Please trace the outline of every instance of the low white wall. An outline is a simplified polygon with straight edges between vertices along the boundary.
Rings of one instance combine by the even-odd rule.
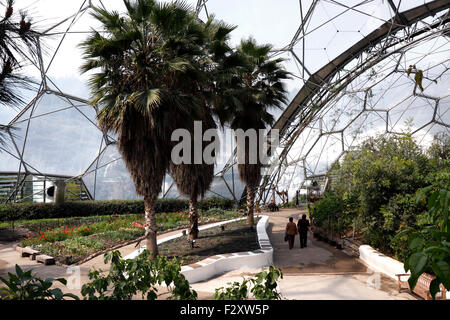
[[[375,271],[380,272],[388,276],[393,279],[398,280],[396,274],[406,274],[403,263],[389,257],[379,252],[370,246],[368,245],[363,245],[359,247],[360,259],[369,267]],[[401,279],[406,281],[410,277],[406,276]]]
[[[405,272],[404,268],[404,264],[381,253],[368,245],[363,245],[359,247],[360,258],[367,266],[373,270],[384,274],[397,281],[399,278],[395,274],[410,274],[410,272]],[[404,276],[400,278],[403,282],[409,280],[409,276]],[[450,291],[447,291],[446,296],[448,301],[450,298]]]
[[[262,216],[257,225],[257,232],[259,244],[261,249],[250,252],[233,253],[231,256],[221,255],[217,255],[215,259],[207,258],[195,264],[202,267],[193,268],[190,266],[183,266],[181,272],[190,283],[194,283],[206,280],[223,273],[244,268],[260,268],[272,265],[273,261],[273,249],[270,243],[266,230],[268,225],[269,217],[267,216]]]
[[[181,272],[190,283],[194,283],[206,280],[222,273],[244,268],[262,268],[273,264],[273,249],[266,231],[269,224],[269,216],[261,216],[256,228],[257,230],[258,241],[261,249],[253,251],[219,255],[205,259],[192,265],[186,266],[182,266]],[[204,230],[236,221],[242,220],[247,218],[240,218],[201,227],[198,230]],[[133,259],[139,255],[146,248],[142,245],[140,248],[123,259]],[[182,236],[182,232],[158,241],[158,245],[162,243]]]

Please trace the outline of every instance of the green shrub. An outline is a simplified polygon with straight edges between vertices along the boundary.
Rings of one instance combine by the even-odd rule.
[[[338,196],[333,193],[326,193],[322,199],[309,206],[309,212],[313,223],[317,226],[335,232],[341,231],[338,229],[344,229],[345,226],[343,222],[347,220],[352,220],[352,218],[347,218],[344,209],[344,201]]]
[[[81,217],[131,213],[139,213],[144,211],[144,206],[143,201],[135,200],[137,201],[83,201],[69,202],[59,205],[39,203],[17,203],[0,205],[0,221],[30,220],[34,219],[55,218]]]
[[[85,300],[130,300],[136,295],[140,295],[143,299],[154,300],[158,298],[158,290],[156,286],[166,285],[172,295],[167,299],[174,300],[197,300],[197,293],[191,289],[190,285],[181,272],[181,267],[177,260],[170,260],[163,256],[157,256],[155,259],[149,260],[150,252],[145,249],[136,259],[123,260],[119,251],[107,252],[104,256],[104,260],[105,264],[111,262],[109,274],[105,276],[96,270],[89,272],[89,278],[92,282],[83,285],[81,292]]]
[[[343,201],[343,210],[345,214],[340,216],[339,222],[344,228],[351,227],[352,221],[348,218],[353,218],[360,222],[360,228],[356,231],[363,236],[363,241],[386,254],[391,254],[403,261],[410,253],[406,237],[393,237],[399,232],[407,228],[417,229],[428,221],[424,202],[415,203],[414,198],[417,190],[429,184],[433,184],[437,181],[448,181],[450,176],[448,154],[449,138],[436,139],[432,146],[425,152],[410,135],[391,135],[387,134],[367,139],[361,145],[347,153],[343,160],[334,164],[331,169],[334,194]],[[315,204],[311,211],[319,223],[326,224],[326,214],[335,211],[336,205],[329,199],[323,199]]]
[[[382,135],[365,140],[360,147],[348,153],[341,164],[334,172],[336,176],[334,180],[335,188],[337,193],[357,200],[356,204],[360,213],[367,218],[368,224],[376,217],[378,227],[382,229],[384,221],[383,215],[380,211],[381,206],[388,204],[390,199],[397,194],[413,194],[418,189],[424,186],[426,177],[431,170],[426,157],[418,144],[409,136],[402,136]]]
[[[199,201],[198,206],[199,209],[204,210],[208,210],[214,208],[219,208],[225,210],[229,210],[233,209],[234,205],[234,201],[233,200],[214,197],[212,198],[206,199]]]
[[[0,222],[7,221],[30,220],[37,219],[99,216],[115,214],[114,215],[144,213],[144,204],[143,200],[114,200],[112,201],[81,201],[67,202],[59,205],[40,203],[24,203],[0,204]],[[167,212],[174,212],[188,209],[189,204],[187,200],[175,199],[157,199],[155,206],[156,213]],[[213,208],[219,208],[228,210],[233,208],[233,201],[231,200],[216,198],[211,198],[199,201],[198,205],[199,209],[206,210]]]
[[[411,275],[408,280],[411,291],[415,287],[420,276],[424,273],[434,274],[437,277],[430,283],[429,288],[431,294],[434,300],[436,294],[440,291],[440,284],[443,284],[447,289],[450,288],[450,233],[448,221],[450,197],[450,184],[448,180],[447,181],[426,187],[419,191],[416,199],[418,203],[425,197],[427,198],[428,210],[431,225],[423,226],[421,230],[407,229],[398,234],[397,237],[408,235],[408,246],[410,253],[404,264],[405,271],[411,271]]]
[[[8,280],[0,277],[0,281],[6,285],[6,288],[0,288],[0,299],[17,300],[41,300],[45,299],[50,300],[64,300],[65,298],[69,298],[79,300],[77,296],[69,293],[65,294],[58,288],[52,288],[54,280],[66,285],[67,281],[63,278],[55,279],[50,278],[45,280],[39,279],[33,275],[31,270],[25,272],[16,264],[15,268],[16,274],[8,273]]]
[[[202,212],[202,216],[206,217],[211,216],[224,215],[226,211],[220,208],[212,208]]]
[[[295,200],[281,205],[281,208],[292,208],[296,206],[295,201]]]
[[[129,300],[138,295],[147,300],[154,300],[158,298],[158,286],[166,286],[170,293],[169,300],[197,300],[197,292],[191,288],[189,283],[181,272],[181,267],[178,259],[171,260],[163,256],[159,256],[149,261],[150,251],[144,250],[136,259],[123,260],[119,251],[110,251],[104,254],[104,264],[111,263],[109,273],[106,275],[95,269],[89,272],[89,278],[91,282],[83,285],[81,290],[84,300]],[[8,273],[9,279],[0,279],[7,287],[0,290],[4,297],[0,295],[0,299],[23,300],[30,300],[49,299],[60,300],[67,298],[79,300],[80,298],[72,294],[64,294],[61,289],[51,289],[55,280],[65,285],[68,283],[65,279],[48,279],[44,281],[32,274],[32,270],[25,272],[16,264],[16,274]],[[256,300],[278,300],[282,297],[277,290],[278,280],[283,278],[282,270],[270,265],[268,270],[258,273],[255,277],[245,280],[242,284],[238,282],[216,289],[214,297],[217,300],[248,300],[251,293]]]
[[[261,273],[256,274],[254,278],[246,279],[241,283],[238,282],[228,283],[228,287],[222,287],[215,290],[214,300],[248,300],[251,293],[256,300],[280,300],[281,296],[277,289],[277,282],[279,278],[283,278],[282,270],[270,265],[269,270],[260,272]]]
[[[138,229],[139,230],[127,230],[109,231],[104,233],[97,236],[100,239],[105,239],[111,241],[117,241],[130,240],[134,239],[138,236],[142,235],[142,231]]]
[[[417,221],[423,214],[426,208],[424,201],[416,203],[415,196],[414,194],[397,194],[390,199],[388,204],[381,207],[380,211],[384,218],[383,229],[385,233],[389,233],[386,239],[380,239],[380,243],[375,244],[378,247],[384,247],[387,241],[385,240],[389,239],[389,248],[385,249],[387,253],[392,253],[398,259],[402,261],[408,257],[409,253],[407,237],[401,237],[393,238],[393,235],[398,232],[408,228],[416,228],[418,223]]]
[[[105,249],[105,245],[101,242],[93,238],[89,237],[73,237],[75,238],[68,239],[63,242],[66,247],[71,249],[74,248],[84,250],[88,252],[94,251],[92,252],[99,251]]]
[[[104,264],[111,263],[109,274],[105,275],[97,270],[89,271],[90,282],[83,285],[81,290],[84,300],[131,300],[136,294],[147,300],[154,300],[158,298],[158,286],[165,285],[170,293],[169,300],[197,300],[197,293],[191,289],[190,285],[181,272],[181,267],[177,260],[171,260],[161,255],[149,261],[150,252],[146,250],[135,259],[123,260],[119,251],[107,252],[104,256]],[[59,288],[51,289],[55,280],[65,285],[68,283],[65,279],[48,279],[44,281],[32,274],[32,271],[23,272],[20,267],[16,264],[16,274],[8,273],[9,279],[0,279],[8,288],[0,288],[1,292],[5,297],[1,299],[20,300],[40,300],[44,299],[61,300],[68,298],[79,300],[78,296],[71,294],[64,294]]]

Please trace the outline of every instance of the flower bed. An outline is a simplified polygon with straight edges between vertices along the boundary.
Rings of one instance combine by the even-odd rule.
[[[30,230],[27,238],[21,241],[21,246],[30,246],[45,254],[52,256],[61,264],[74,264],[105,250],[138,239],[144,235],[144,214],[134,214],[132,215],[109,216],[47,220],[42,223],[31,221],[22,225]],[[188,227],[188,211],[183,211],[168,213],[157,214],[157,223],[160,232]],[[199,222],[202,224],[236,218],[239,213],[218,209],[210,209],[199,214]]]

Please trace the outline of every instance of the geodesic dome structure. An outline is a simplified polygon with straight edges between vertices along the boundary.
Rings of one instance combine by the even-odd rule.
[[[331,0],[288,1],[263,0],[238,1],[199,0],[189,1],[201,20],[213,14],[216,18],[237,26],[231,42],[237,45],[241,38],[252,36],[260,43],[273,43],[273,56],[283,57],[285,68],[293,74],[293,79],[286,82],[290,102],[283,113],[274,111],[277,121],[272,129],[279,130],[281,144],[275,148],[261,185],[259,199],[264,203],[272,196],[274,187],[288,191],[291,196],[313,178],[325,177],[330,164],[366,137],[381,132],[401,133],[407,121],[419,141],[427,143],[435,132],[449,133],[450,80],[449,76],[450,58],[449,0],[422,1],[410,0],[337,1]],[[77,46],[98,23],[89,14],[93,5],[123,11],[123,1],[42,1],[22,0],[16,4],[26,9],[41,31],[41,53],[37,61],[28,58],[22,72],[37,79],[35,89],[26,93],[29,103],[18,110],[0,110],[0,124],[9,127],[5,145],[0,146],[0,196],[7,201],[46,201],[46,191],[56,179],[66,180],[68,196],[81,199],[132,199],[137,197],[131,179],[117,150],[115,137],[99,129],[96,120],[97,108],[88,105],[89,91],[86,85],[88,75],[80,75],[81,51]],[[223,147],[216,168],[216,178],[207,195],[240,200],[245,187],[238,177],[233,138],[228,130],[222,134]],[[160,197],[180,197],[171,179],[167,176]],[[413,75],[420,70],[423,74],[423,92],[417,85]]]

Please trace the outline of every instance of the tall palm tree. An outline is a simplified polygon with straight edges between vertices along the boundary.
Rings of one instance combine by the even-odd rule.
[[[214,178],[214,164],[205,164],[207,163],[197,164],[194,163],[194,155],[192,151],[190,163],[175,164],[171,161],[169,171],[176,185],[179,192],[189,198],[189,239],[197,239],[199,231],[198,228],[198,196],[203,197],[205,193],[209,188]],[[217,127],[214,120],[210,114],[205,114],[205,118],[202,122],[202,133],[209,129],[216,129]],[[194,131],[193,126],[188,129],[192,137]],[[192,139],[191,144],[191,150],[194,150],[194,142]],[[203,142],[202,145],[202,151],[203,151],[207,143]]]
[[[217,124],[212,115],[218,116],[221,121],[221,115],[215,112],[220,109],[216,107],[222,93],[220,89],[219,83],[226,81],[234,71],[234,68],[237,66],[236,61],[231,60],[234,54],[233,50],[228,43],[231,32],[236,28],[215,20],[213,15],[202,26],[207,39],[204,44],[203,49],[204,55],[198,61],[198,69],[202,71],[207,80],[197,84],[193,89],[199,91],[203,99],[203,113],[195,120],[202,121],[202,138],[205,131],[211,129],[217,130]],[[177,186],[178,191],[182,194],[189,197],[189,239],[197,239],[199,231],[198,228],[198,211],[197,202],[199,196],[203,197],[205,193],[209,188],[214,178],[214,164],[194,164],[194,154],[191,154],[190,163],[175,164],[171,162],[169,171]],[[186,123],[185,128],[193,135],[194,126],[190,123]],[[202,153],[209,142],[202,142]],[[194,150],[194,141],[191,142],[191,150]],[[217,153],[212,155],[216,157]]]
[[[233,109],[230,113],[232,116],[229,120],[231,128],[235,130],[240,129],[244,130],[253,129],[257,130],[264,129],[273,124],[274,118],[269,112],[270,108],[282,108],[287,101],[283,80],[290,78],[290,73],[284,70],[281,65],[282,59],[271,59],[269,55],[272,48],[271,45],[258,45],[254,39],[242,40],[237,49],[238,53],[242,56],[245,61],[244,66],[238,69],[239,82],[233,84],[232,102],[228,106]],[[254,208],[255,194],[261,178],[261,172],[262,164],[258,156],[256,163],[250,163],[250,147],[248,142],[243,145],[237,143],[238,153],[244,155],[245,163],[238,163],[238,170],[240,179],[246,183],[247,201],[247,222],[252,228],[254,224]],[[260,138],[259,135],[257,135],[258,140],[257,147],[259,155]]]
[[[31,21],[25,12],[20,12],[20,18],[15,13],[13,0],[7,0],[6,2],[0,1],[0,5],[5,6],[5,12],[2,18],[0,18],[0,106],[16,107],[23,102],[20,90],[31,88],[32,80],[18,73],[22,65],[27,52],[31,58],[36,58],[37,52],[38,33],[33,30]],[[2,129],[7,128],[0,125],[0,143],[2,140]]]
[[[145,225],[146,245],[154,258],[158,253],[156,237],[157,229],[154,205],[161,188],[164,176],[169,167],[172,146],[171,135],[174,130],[181,127],[184,122],[192,122],[202,110],[201,100],[192,88],[202,75],[195,67],[196,57],[202,54],[202,45],[205,39],[202,29],[189,7],[181,2],[161,4],[153,0],[123,0],[127,10],[124,15],[98,7],[94,8],[93,17],[102,23],[104,33],[93,31],[87,40],[81,44],[86,62],[82,68],[83,72],[96,71],[89,81],[93,97],[90,103],[102,106],[97,118],[100,126],[118,134],[118,148],[134,182],[137,194],[144,196],[145,208]]]

